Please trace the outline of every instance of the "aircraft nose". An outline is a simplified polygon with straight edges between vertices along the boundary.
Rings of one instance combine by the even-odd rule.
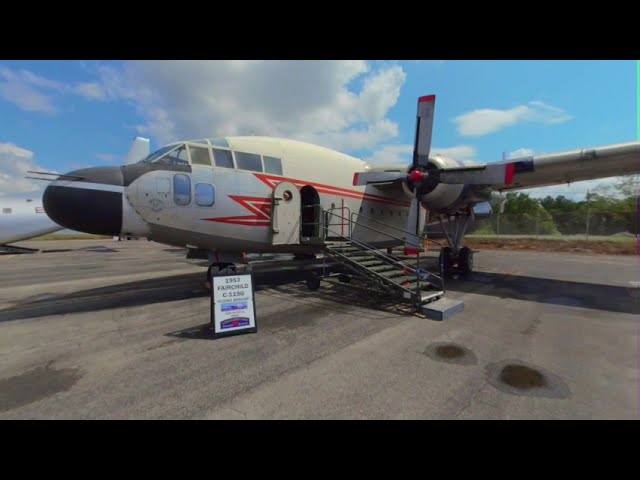
[[[43,206],[47,214],[53,221],[66,228],[87,233],[112,236],[119,235],[122,227],[123,211],[123,175],[120,167],[96,167],[72,171],[49,184],[45,190],[43,197]]]

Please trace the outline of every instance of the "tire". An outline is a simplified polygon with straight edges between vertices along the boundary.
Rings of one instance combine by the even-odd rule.
[[[450,247],[443,247],[441,250],[439,259],[440,269],[441,273],[445,275],[451,273],[453,267],[453,263],[452,248]]]
[[[458,263],[460,269],[463,274],[468,274],[472,273],[473,269],[473,251],[467,247],[464,247],[460,250]]]
[[[306,280],[306,283],[309,290],[314,291],[318,290],[320,286],[321,281],[320,277],[311,277]]]

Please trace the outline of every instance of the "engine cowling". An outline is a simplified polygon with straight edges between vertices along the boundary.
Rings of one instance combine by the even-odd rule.
[[[464,197],[465,185],[440,184],[433,186],[427,186],[425,194],[421,196],[421,201],[425,208],[430,211],[434,211],[445,210],[454,206]],[[439,155],[430,156],[427,171],[436,169],[451,168],[456,168],[466,166],[460,161]],[[405,182],[403,186],[406,196],[412,197],[413,193]],[[414,169],[409,166],[408,173]]]

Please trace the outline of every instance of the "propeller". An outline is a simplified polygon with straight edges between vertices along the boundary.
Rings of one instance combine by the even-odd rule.
[[[455,168],[435,169],[428,169],[435,109],[435,94],[419,97],[418,104],[412,166],[409,174],[399,171],[383,171],[359,172],[354,174],[353,186],[378,185],[405,182],[413,191],[415,195],[412,199],[406,229],[408,233],[405,240],[405,253],[415,253],[422,248],[419,243],[420,197],[426,193],[424,187],[428,184],[434,186],[440,183],[446,184],[489,185],[508,185],[512,183],[515,172],[520,169],[519,162],[504,163]]]
[[[420,206],[421,188],[424,184],[427,178],[425,171],[429,163],[429,155],[431,147],[432,132],[434,120],[435,104],[435,95],[427,95],[419,98],[417,112],[412,171],[406,177],[407,183],[414,188],[414,197],[412,198],[406,227],[407,233],[405,240],[405,253],[410,254],[417,253],[421,248],[419,242],[420,234],[419,230],[420,218]]]

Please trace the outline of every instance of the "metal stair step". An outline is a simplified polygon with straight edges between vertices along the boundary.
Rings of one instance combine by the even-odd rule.
[[[406,276],[404,271],[400,269],[395,268],[391,271],[380,273],[381,276],[388,278],[390,278],[402,276]]]
[[[337,253],[346,254],[354,252],[358,252],[362,250],[359,249],[354,247],[339,247],[337,248],[329,248],[328,250],[332,251]]]
[[[367,266],[368,269],[377,273],[385,272],[389,271],[394,270],[397,268],[393,266],[385,263],[380,264],[382,265],[374,266]]]
[[[379,259],[375,257],[367,257],[367,259],[365,260],[359,260],[355,262],[359,264],[362,266],[368,267],[382,265],[387,265],[386,263]]]
[[[431,292],[426,292],[422,294],[421,298],[421,302],[425,302],[439,298],[443,296],[445,292],[443,291],[429,291]]]
[[[343,255],[349,258],[356,258],[364,256],[372,256],[371,252],[369,252],[365,250],[358,250],[358,251],[343,253]]]

